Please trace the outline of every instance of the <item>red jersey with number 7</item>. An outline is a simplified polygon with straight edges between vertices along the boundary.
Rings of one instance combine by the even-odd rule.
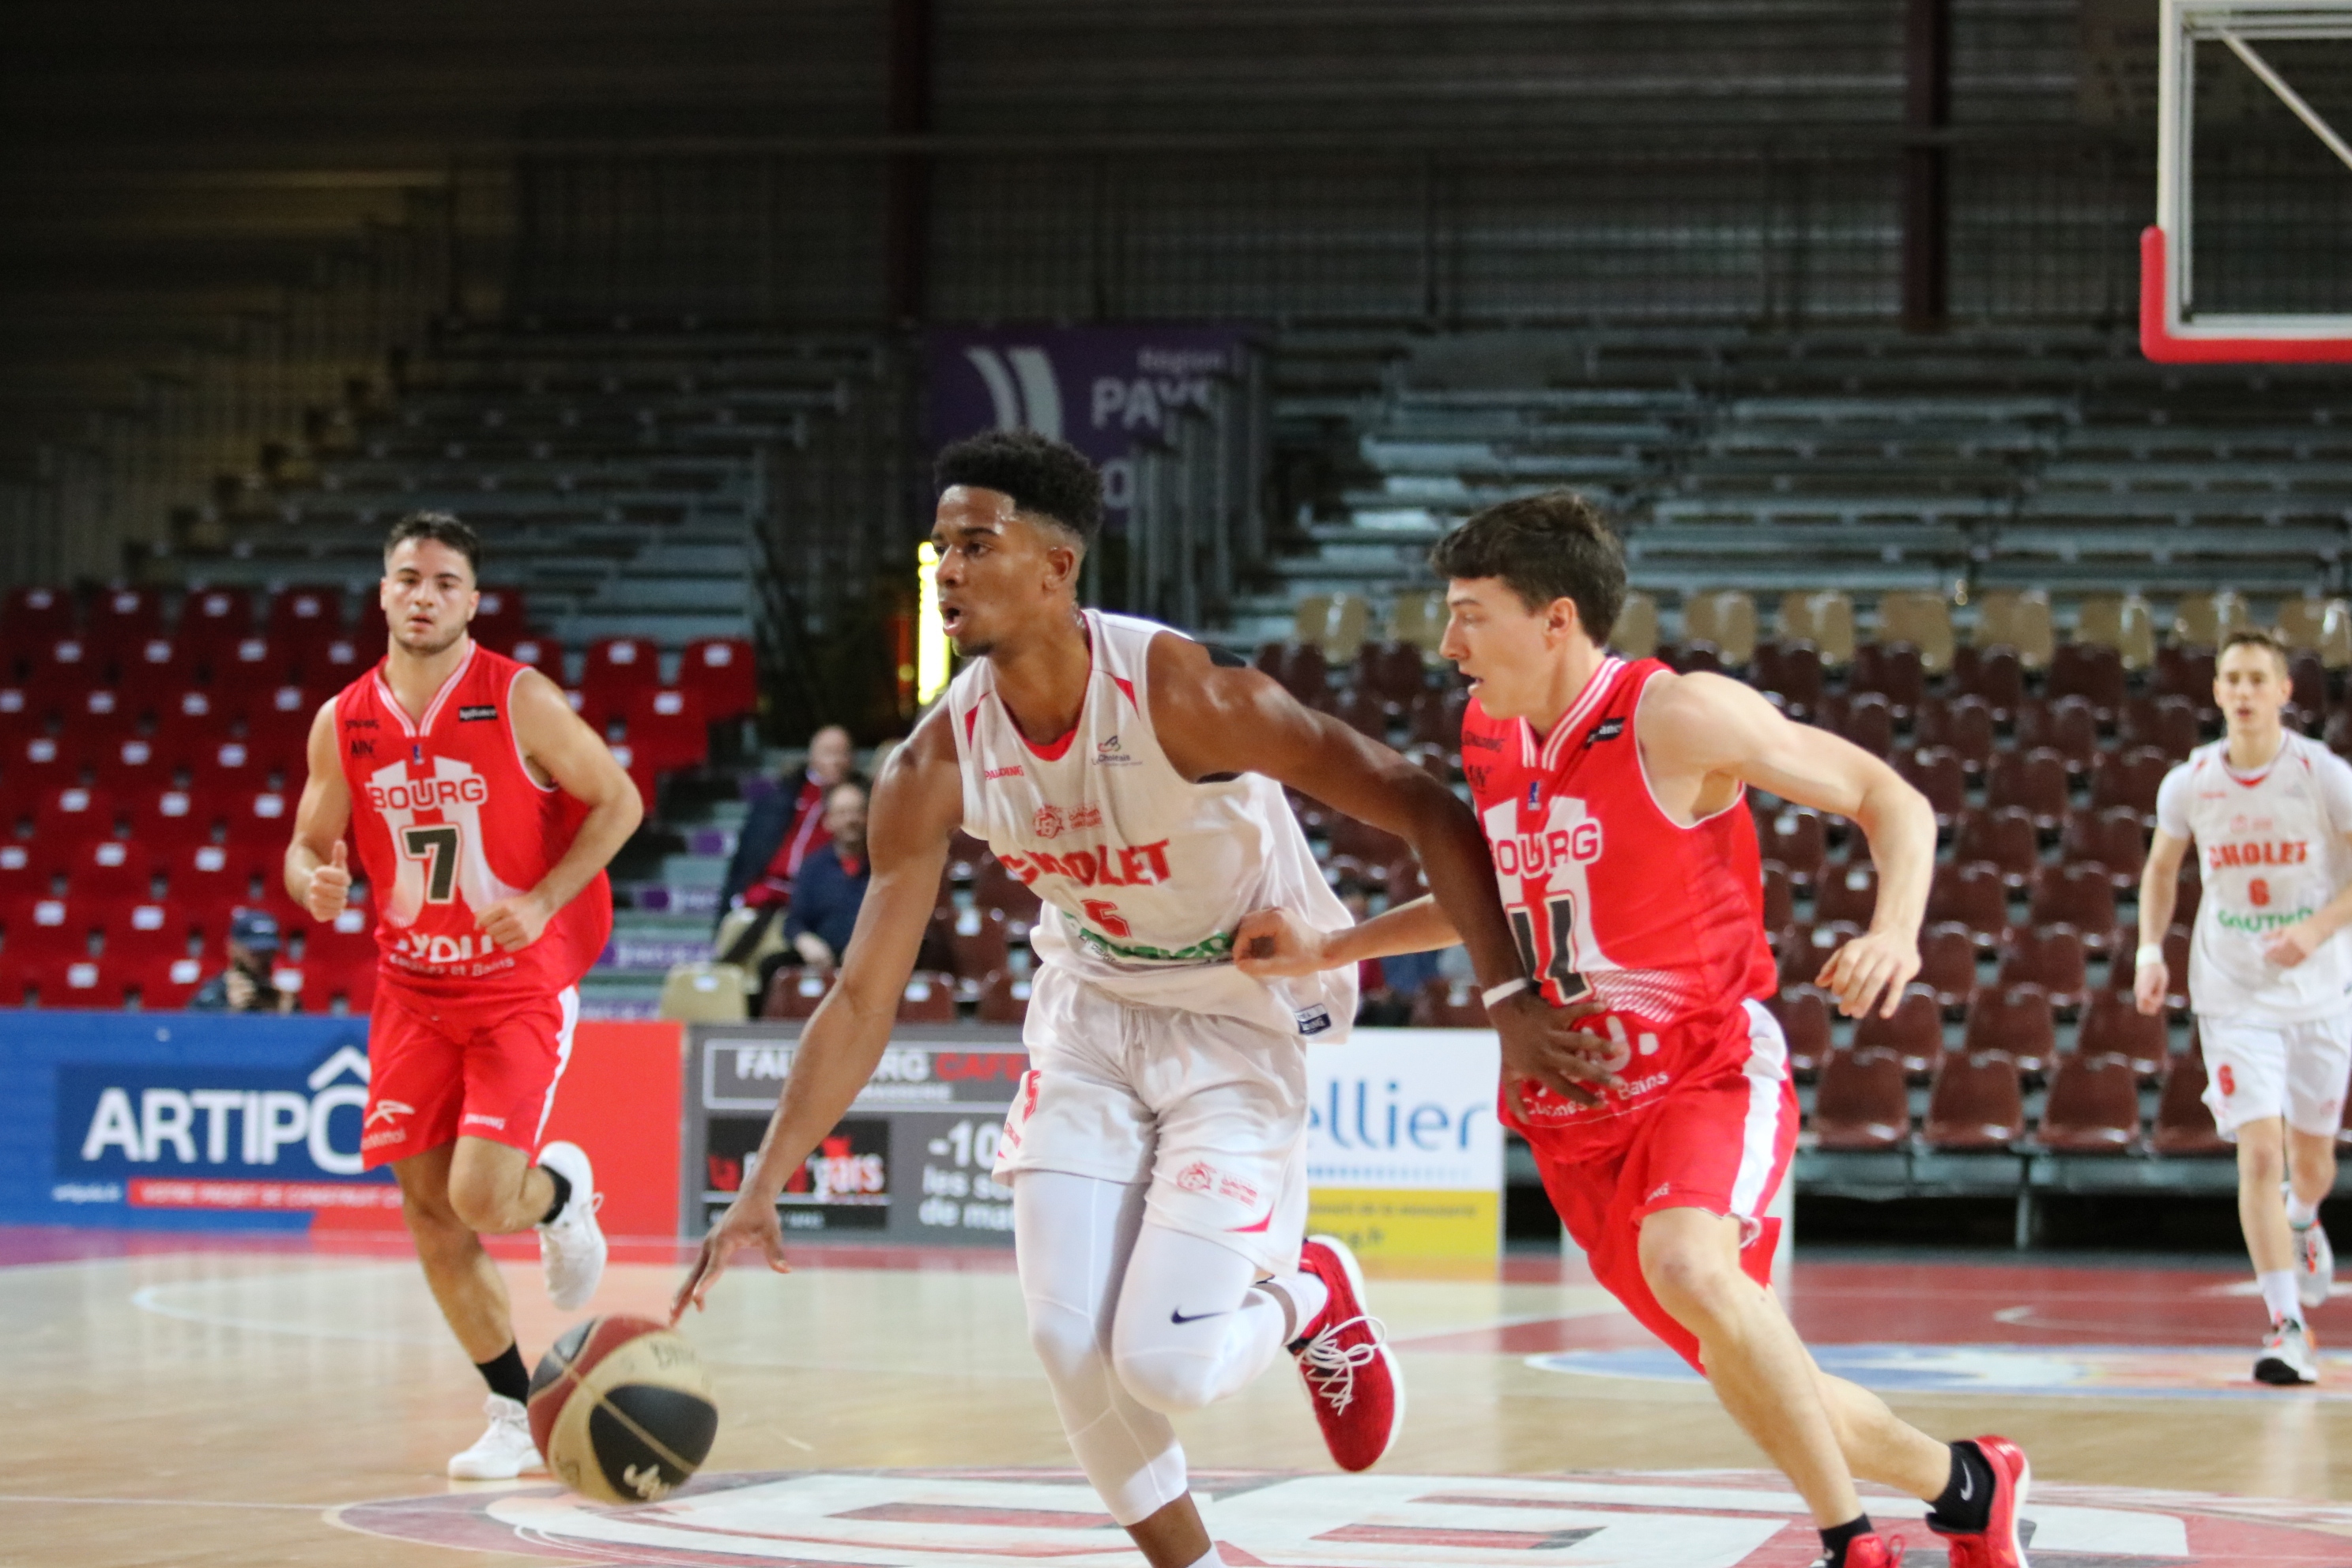
[[[1615,1042],[1624,1091],[1587,1110],[1531,1085],[1524,1093],[1528,1118],[1505,1117],[1524,1131],[1587,1129],[1601,1136],[1682,1082],[1722,1068],[1741,1071],[1752,1048],[1744,1002],[1773,994],[1776,968],[1764,935],[1759,848],[1744,793],[1726,808],[1686,826],[1669,817],[1652,793],[1634,732],[1640,700],[1649,682],[1668,670],[1660,661],[1606,658],[1551,732],[1538,740],[1526,721],[1491,719],[1473,696],[1464,721],[1461,753],[1507,909],[1530,973],[1556,1006],[1587,988],[1605,1010],[1580,1026]]]
[[[413,720],[391,691],[382,664],[344,689],[335,700],[335,742],[350,793],[359,865],[375,893],[380,980],[454,1002],[548,995],[575,984],[602,952],[613,924],[609,880],[602,872],[550,921],[538,941],[519,951],[500,951],[477,926],[480,910],[531,889],[568,851],[590,807],[531,775],[513,729],[510,698],[527,667],[468,642],[467,654],[418,720]]]

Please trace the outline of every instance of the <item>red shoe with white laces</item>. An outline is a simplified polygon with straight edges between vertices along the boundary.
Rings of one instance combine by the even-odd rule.
[[[1990,1467],[1994,1479],[1994,1489],[1986,1530],[1960,1534],[1941,1530],[1931,1516],[1928,1527],[1948,1539],[1950,1568],[2030,1568],[2020,1531],[2021,1514],[2030,1491],[2031,1466],[2021,1447],[2004,1438],[1989,1435],[1971,1441]]]
[[[1327,1305],[1291,1344],[1329,1451],[1339,1468],[1355,1473],[1368,1469],[1385,1455],[1401,1431],[1405,1405],[1404,1387],[1382,1326],[1363,1312],[1364,1284],[1360,1268],[1347,1245],[1333,1237],[1309,1237],[1302,1247],[1300,1269],[1317,1276],[1328,1289]]]

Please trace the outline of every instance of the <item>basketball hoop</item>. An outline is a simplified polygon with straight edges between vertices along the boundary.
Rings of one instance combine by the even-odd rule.
[[[2352,173],[2352,146],[2255,48],[2257,40],[2352,39],[2352,0],[2162,0],[2159,75],[2157,221],[2141,235],[2141,342],[2147,359],[2166,363],[2352,363],[2352,315],[2236,313],[2196,310],[2192,255],[2192,153],[2195,113],[2195,45],[2206,39],[2224,44]]]

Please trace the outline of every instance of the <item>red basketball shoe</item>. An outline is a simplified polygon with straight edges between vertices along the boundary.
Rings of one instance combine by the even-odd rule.
[[[1328,1303],[1290,1347],[1297,1358],[1329,1452],[1340,1468],[1353,1473],[1368,1469],[1385,1455],[1401,1431],[1405,1405],[1404,1387],[1382,1326],[1363,1312],[1364,1286],[1360,1270],[1349,1247],[1333,1237],[1308,1237],[1302,1248],[1300,1269],[1317,1276],[1327,1286]]]
[[[1951,1568],[2030,1568],[2020,1532],[2020,1516],[2030,1491],[2031,1466],[2022,1449],[2005,1438],[1987,1435],[1972,1441],[1993,1472],[1994,1487],[1987,1525],[1982,1531],[1958,1533],[1942,1531],[1930,1516],[1929,1528],[1947,1537]]]
[[[1849,1542],[1845,1552],[1844,1568],[1900,1568],[1906,1551],[1905,1542],[1899,1537],[1890,1541],[1874,1533]],[[1826,1558],[1817,1560],[1815,1568],[1827,1562]]]

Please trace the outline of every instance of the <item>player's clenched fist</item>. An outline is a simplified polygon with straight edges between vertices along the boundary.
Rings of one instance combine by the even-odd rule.
[[[514,952],[529,946],[541,936],[554,911],[541,896],[533,892],[498,901],[485,908],[478,916],[478,927],[500,950]]]
[[[323,923],[333,921],[346,907],[352,884],[346,843],[339,838],[334,844],[331,861],[312,868],[304,905],[313,920]]]

